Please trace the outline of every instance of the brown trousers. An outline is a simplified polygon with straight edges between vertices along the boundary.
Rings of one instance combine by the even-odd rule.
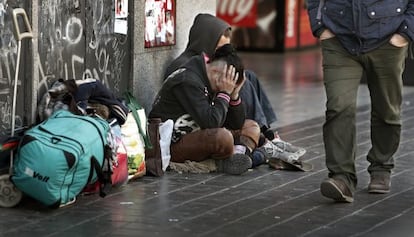
[[[232,155],[234,151],[234,141],[237,140],[242,144],[246,146],[251,150],[257,147],[258,142],[260,135],[260,127],[254,120],[246,120],[243,126],[240,130],[233,130],[231,131],[225,128],[202,129],[185,135],[176,143],[171,144],[171,162],[178,162],[182,163],[186,160],[197,161],[202,161],[209,158],[216,159],[225,159]]]

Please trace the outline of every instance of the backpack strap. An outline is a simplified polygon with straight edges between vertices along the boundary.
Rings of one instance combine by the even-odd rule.
[[[87,184],[91,181],[93,173],[93,171],[95,171],[97,175],[99,183],[100,183],[99,190],[99,194],[101,197],[105,197],[110,191],[112,186],[111,173],[110,164],[110,160],[107,159],[107,155],[104,155],[104,160],[103,167],[107,166],[104,171],[98,161],[93,155],[91,158],[91,168]]]

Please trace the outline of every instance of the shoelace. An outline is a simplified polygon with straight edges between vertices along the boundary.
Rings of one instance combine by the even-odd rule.
[[[279,147],[272,143],[273,142],[268,142],[263,146],[265,149],[266,153],[271,154],[272,157],[278,157],[282,160],[289,163],[293,163],[298,161],[299,157],[293,153],[291,153],[287,154],[289,152],[286,152]],[[285,153],[286,155],[286,157],[278,155],[282,153]]]
[[[291,144],[282,140],[278,139],[276,139],[272,140],[272,144],[273,142],[275,145],[275,146],[284,151],[287,151],[289,145],[291,145]],[[281,147],[280,147],[276,144],[282,144]]]
[[[307,151],[303,148],[298,147],[294,146],[290,143],[282,140],[280,139],[275,139],[271,141],[273,143],[280,148],[287,152],[294,153],[300,153],[302,155]]]
[[[285,151],[283,150],[277,146],[271,143],[272,142],[268,142],[262,147],[264,147],[266,152],[271,155],[274,156],[279,155],[277,154],[282,153]]]

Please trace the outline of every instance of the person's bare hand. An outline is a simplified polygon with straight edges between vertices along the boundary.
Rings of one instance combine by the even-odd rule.
[[[235,67],[231,65],[229,66],[226,65],[223,69],[223,71],[221,75],[216,79],[216,85],[218,89],[218,91],[223,91],[231,95],[235,87],[236,82],[238,77],[238,73],[236,73]]]
[[[391,42],[389,43],[396,47],[403,47],[407,45],[408,45],[409,42],[408,42],[406,38],[405,38],[399,34],[394,34],[391,38],[389,42]]]
[[[327,29],[323,31],[319,38],[321,41],[324,40],[329,39],[335,37],[335,35],[328,29]]]
[[[237,100],[239,97],[239,93],[246,80],[246,76],[244,72],[243,74],[243,78],[242,81],[238,84],[236,84],[234,89],[232,93],[231,94],[231,99],[233,100]],[[238,78],[237,76],[236,80],[236,82]]]

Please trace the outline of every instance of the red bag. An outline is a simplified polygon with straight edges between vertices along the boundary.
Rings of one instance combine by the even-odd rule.
[[[115,135],[114,139],[117,143],[117,147],[116,160],[112,162],[112,172],[111,177],[112,187],[118,187],[123,185],[128,182],[128,158],[126,148],[121,137],[120,133],[118,133],[118,128],[120,131],[120,127],[117,128],[111,127],[115,130],[114,135]],[[98,193],[100,185],[99,181],[88,185],[83,189],[82,193],[87,194]]]
[[[111,176],[112,180],[112,186],[117,187],[127,183],[128,181],[128,159],[126,149],[124,144],[123,144],[121,140],[117,152],[117,164],[113,164],[113,172]]]

